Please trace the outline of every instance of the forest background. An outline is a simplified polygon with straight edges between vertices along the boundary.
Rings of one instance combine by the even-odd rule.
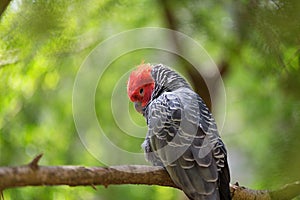
[[[175,30],[187,35],[203,47],[220,70],[227,100],[217,102],[215,114],[221,130],[221,136],[227,147],[233,183],[237,181],[253,189],[274,189],[287,183],[300,180],[300,158],[299,154],[300,138],[300,91],[300,50],[300,2],[296,0],[257,0],[192,1],[110,0],[70,0],[47,1],[39,0],[13,0],[0,3],[0,130],[0,166],[13,166],[27,163],[39,153],[44,153],[41,165],[68,165],[101,166],[107,165],[91,153],[82,142],[74,121],[72,102],[74,86],[78,72],[90,53],[107,39],[124,31],[147,27],[157,27]],[[179,56],[159,50],[145,48],[130,52],[115,59],[103,73],[95,91],[95,109],[97,117],[106,136],[117,146],[129,152],[142,153],[141,144],[146,133],[145,120],[135,112],[132,105],[126,102],[132,120],[141,127],[140,137],[134,137],[125,133],[116,121],[112,106],[112,99],[117,83],[123,85],[122,96],[126,95],[126,74],[142,61],[166,64],[180,71],[207,102],[212,107],[207,91],[201,81],[197,83],[189,70],[189,64]],[[118,186],[101,187],[96,191],[89,187],[29,187],[5,190],[4,195],[5,199],[156,199],[164,200],[184,199],[182,192],[176,189],[157,186],[124,185]],[[111,51],[130,46],[134,37],[119,44],[107,47]],[[179,50],[186,51],[184,45],[169,37],[170,42],[175,44]],[[94,143],[102,154],[111,154],[94,140]],[[223,88],[215,88],[213,95],[217,100]],[[224,101],[226,110],[220,116],[218,109]],[[215,80],[212,74],[208,79]]]

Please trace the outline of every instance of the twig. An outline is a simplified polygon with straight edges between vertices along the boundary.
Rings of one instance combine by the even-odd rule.
[[[38,163],[41,158],[43,155],[44,154],[40,154],[36,156],[28,165],[32,170],[37,170],[38,168]]]

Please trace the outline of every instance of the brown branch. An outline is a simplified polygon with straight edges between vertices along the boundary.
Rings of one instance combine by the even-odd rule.
[[[28,165],[32,170],[37,170],[39,166],[38,165],[39,160],[42,158],[43,154],[40,154],[34,158]]]
[[[190,78],[192,84],[196,93],[198,93],[204,101],[209,109],[211,110],[211,96],[210,96],[208,88],[204,78],[202,76],[190,63],[186,62],[181,59],[177,58],[177,62],[186,69],[186,71]],[[172,9],[172,3],[174,2],[167,0],[158,0],[158,2],[162,10],[162,12],[165,22],[167,28],[178,31],[178,21]],[[178,52],[182,54],[183,50],[183,49],[178,39],[176,34],[172,32],[170,36],[170,40],[175,46]]]
[[[0,167],[0,191],[9,188],[26,186],[55,185],[84,186],[102,185],[107,186],[113,184],[138,184],[157,185],[175,187],[176,189],[176,185],[171,180],[168,175],[162,167],[156,167],[137,165],[116,166],[110,167],[94,167],[72,166],[44,166],[38,165],[38,162],[41,157],[41,154],[35,158],[27,165],[12,167]]]
[[[1,0],[0,3],[0,20],[2,15],[3,14],[11,1],[12,0]]]
[[[42,156],[42,154],[36,157],[27,165],[12,167],[0,167],[0,191],[10,188],[28,186],[41,186],[46,185],[51,186],[58,185],[81,186],[90,186],[95,189],[95,185],[102,185],[106,187],[112,184],[118,185],[123,184],[141,184],[166,186],[178,188],[170,178],[166,171],[162,167],[158,167],[137,165],[130,165],[107,167],[93,167],[71,166],[41,166],[37,164]],[[300,195],[300,182],[296,182],[285,186],[277,191],[259,190],[253,190],[235,185],[231,186],[231,189],[233,200],[261,200],[282,199],[287,200]]]
[[[218,94],[218,82],[220,78],[224,78],[227,73],[229,68],[229,64],[226,60],[222,60],[218,65],[218,67],[221,77],[217,74],[213,76],[209,77],[203,77],[204,75],[199,73],[196,68],[189,63],[181,59],[177,58],[180,65],[184,67],[196,93],[198,93],[204,101],[209,109],[212,110],[212,104],[211,100]],[[158,2],[162,11],[163,17],[167,28],[178,31],[179,21],[175,11],[173,7],[173,2],[169,0],[158,0]],[[178,52],[184,52],[184,48],[178,39],[176,33],[171,33],[170,37],[169,37],[171,41],[175,46]],[[212,89],[210,92],[208,88],[208,84]]]

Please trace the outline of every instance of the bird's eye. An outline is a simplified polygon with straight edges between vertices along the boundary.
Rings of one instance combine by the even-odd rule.
[[[141,96],[142,94],[143,96],[144,90],[142,87],[139,92]]]

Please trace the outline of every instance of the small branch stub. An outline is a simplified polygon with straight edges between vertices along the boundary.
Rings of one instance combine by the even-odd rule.
[[[39,168],[38,163],[42,157],[44,155],[42,153],[38,155],[27,165],[33,170],[37,170]]]

